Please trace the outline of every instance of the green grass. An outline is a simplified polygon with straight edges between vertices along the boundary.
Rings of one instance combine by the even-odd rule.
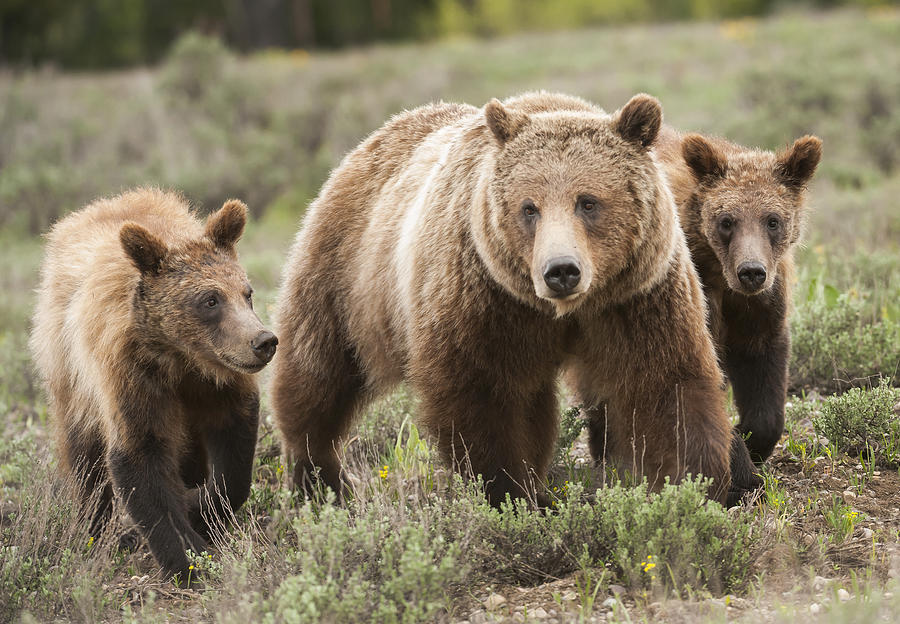
[[[373,48],[313,56],[273,52],[238,58],[202,37],[183,39],[161,67],[104,74],[0,73],[0,334],[0,621],[26,611],[39,621],[448,621],[465,620],[496,590],[510,599],[544,591],[545,598],[527,605],[557,610],[560,621],[575,621],[603,612],[610,621],[658,621],[651,604],[663,602],[670,622],[703,619],[691,605],[714,605],[727,594],[785,618],[825,598],[808,587],[807,576],[833,577],[853,592],[854,601],[822,603],[830,622],[854,621],[854,613],[897,613],[897,598],[880,596],[892,564],[883,554],[900,545],[900,524],[889,512],[900,501],[887,497],[897,465],[895,391],[877,377],[900,379],[900,166],[895,155],[900,109],[900,12],[879,11],[787,15],[767,20],[616,28]],[[793,328],[792,386],[812,398],[791,402],[785,446],[766,468],[766,489],[748,508],[728,511],[706,501],[701,484],[689,483],[651,496],[643,487],[599,486],[606,479],[585,462],[581,421],[561,407],[562,432],[551,472],[554,513],[490,509],[475,483],[456,479],[416,428],[417,399],[402,389],[366,410],[344,451],[355,494],[346,507],[302,503],[289,492],[266,394],[252,495],[232,526],[194,563],[209,584],[204,592],[178,588],[162,579],[146,550],[118,552],[111,535],[92,544],[56,473],[45,405],[27,354],[27,333],[42,248],[36,233],[58,216],[91,200],[139,183],[178,187],[205,210],[234,195],[249,201],[255,217],[238,248],[256,290],[257,311],[269,322],[285,253],[310,198],[343,154],[395,112],[438,98],[476,103],[537,87],[568,91],[614,109],[642,89],[661,98],[668,123],[774,149],[809,131],[824,137],[826,154],[810,191],[808,243],[799,253]],[[617,583],[627,589],[613,610],[601,606]],[[784,597],[785,587],[804,587],[796,597]],[[495,615],[512,617],[511,604]]]

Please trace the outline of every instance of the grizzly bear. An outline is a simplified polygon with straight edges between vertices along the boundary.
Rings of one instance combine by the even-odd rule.
[[[259,392],[252,374],[262,369],[273,357],[278,339],[263,327],[252,308],[250,286],[233,247],[243,232],[247,210],[245,204],[231,199],[202,223],[180,196],[159,190],[141,189],[98,201],[56,223],[48,235],[31,341],[36,364],[47,391],[63,469],[75,476],[86,502],[100,493],[100,502],[92,521],[93,533],[103,529],[115,490],[165,572],[188,579],[189,562],[184,550],[203,551],[213,522],[221,521],[247,500],[258,424]]]
[[[289,255],[277,304],[276,328],[283,342],[273,366],[273,409],[293,470],[294,483],[309,492],[322,483],[341,493],[343,480],[337,449],[360,408],[403,380],[420,396],[420,416],[445,458],[456,468],[483,475],[489,502],[498,505],[509,495],[547,503],[537,487],[545,478],[557,434],[557,378],[563,370],[584,398],[605,403],[609,419],[607,446],[610,456],[657,487],[692,472],[714,479],[710,495],[721,502],[729,492],[731,427],[724,410],[724,384],[706,322],[705,302],[668,187],[651,151],[661,124],[661,107],[654,98],[639,94],[613,115],[600,109],[527,113],[493,99],[483,108],[447,103],[432,104],[395,116],[343,159],[310,207]]]
[[[780,154],[743,147],[724,140],[693,134],[684,135],[665,127],[655,150],[668,176],[694,263],[702,282],[710,314],[709,325],[740,416],[739,429],[754,461],[761,462],[768,458],[783,433],[790,339],[788,319],[793,275],[793,251],[801,237],[807,185],[821,158],[821,139],[805,135]]]
[[[744,435],[739,428],[733,428],[731,444],[731,469],[732,485],[727,498],[726,505],[731,506],[739,504],[745,493],[757,489],[763,481],[754,467],[744,440]],[[543,92],[533,92],[507,100],[507,105],[517,110],[528,113],[555,111],[589,111],[594,106],[582,98],[563,94]],[[585,417],[590,452],[596,462],[601,465],[607,461],[607,444],[608,424],[606,420],[607,406],[604,402],[587,402],[576,394],[575,400],[582,404],[582,413]],[[654,147],[654,152],[659,152],[661,143],[667,145],[674,131],[664,124]]]

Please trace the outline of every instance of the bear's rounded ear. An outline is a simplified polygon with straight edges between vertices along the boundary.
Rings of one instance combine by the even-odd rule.
[[[226,249],[232,248],[242,235],[246,223],[248,208],[241,200],[232,199],[225,202],[221,208],[206,219],[205,234],[214,244],[217,248]]]
[[[822,148],[822,142],[818,137],[807,135],[796,140],[791,148],[779,155],[775,168],[775,173],[786,186],[793,189],[802,189],[812,177],[821,158]]]
[[[168,250],[165,244],[157,237],[141,226],[135,223],[126,223],[120,230],[120,241],[124,250],[139,271],[143,274],[158,272]]]
[[[509,141],[513,139],[529,121],[528,116],[522,113],[510,110],[504,107],[500,101],[495,98],[489,101],[485,107],[485,117],[487,125],[500,145],[504,145]]]
[[[646,94],[639,94],[632,97],[626,105],[618,112],[615,124],[615,129],[624,139],[641,147],[646,148],[653,144],[657,137],[662,124],[662,107],[657,99]]]
[[[698,134],[689,134],[682,139],[682,155],[697,181],[701,183],[712,183],[724,177],[727,172],[727,159],[704,137]]]

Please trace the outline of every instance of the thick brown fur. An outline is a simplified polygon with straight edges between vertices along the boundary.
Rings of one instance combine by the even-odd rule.
[[[787,387],[790,337],[788,320],[794,269],[793,251],[801,238],[804,219],[806,187],[821,157],[821,140],[811,136],[802,137],[780,154],[742,147],[722,139],[693,134],[685,135],[665,127],[655,148],[673,191],[694,264],[702,282],[710,313],[709,324],[725,371],[731,383],[740,417],[739,429],[755,462],[766,460],[783,433],[785,396]]]
[[[108,516],[114,490],[124,499],[127,510],[147,538],[151,551],[167,573],[188,575],[186,548],[203,551],[211,522],[227,519],[223,504],[236,510],[248,496],[258,417],[258,387],[252,375],[273,356],[275,337],[263,329],[250,304],[250,287],[233,248],[246,223],[246,206],[232,199],[202,223],[179,195],[152,189],[140,189],[94,203],[57,223],[48,234],[31,340],[35,361],[47,391],[63,470],[81,479],[85,501],[102,487],[101,505],[93,520],[93,531],[99,532]]]
[[[580,100],[551,94],[532,94],[478,108],[454,104],[433,104],[396,116],[354,150],[337,167],[310,208],[288,258],[277,309],[277,327],[283,341],[274,364],[273,408],[298,485],[309,487],[319,480],[340,492],[342,479],[336,450],[360,407],[405,379],[421,398],[420,416],[448,460],[485,477],[489,499],[496,505],[507,496],[530,496],[545,477],[557,435],[557,379],[562,370],[586,400],[607,405],[609,455],[626,468],[647,476],[653,486],[699,472],[714,479],[712,496],[723,501],[729,486],[730,427],[724,411],[723,381],[705,322],[705,305],[669,191],[649,148],[661,121],[660,105],[650,96],[636,96],[620,111],[610,115]],[[581,110],[567,107],[568,101],[583,103]]]

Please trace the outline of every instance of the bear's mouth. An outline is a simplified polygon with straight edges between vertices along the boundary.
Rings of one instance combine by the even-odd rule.
[[[267,364],[259,362],[251,364],[241,362],[225,354],[220,354],[219,357],[227,366],[229,368],[242,372],[255,373],[261,371]]]

